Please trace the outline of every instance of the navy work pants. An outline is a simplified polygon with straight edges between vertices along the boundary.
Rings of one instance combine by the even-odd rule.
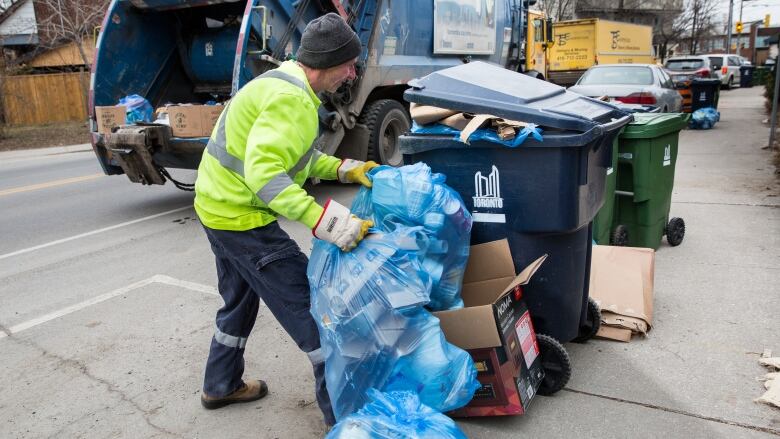
[[[308,258],[302,253],[297,245],[280,227],[276,221],[266,226],[242,232],[217,230],[204,227],[216,260],[219,290],[225,305],[217,311],[215,333],[212,339],[205,373],[204,392],[210,396],[221,397],[230,394],[241,386],[244,369],[244,351],[247,339],[254,325],[261,299],[302,351],[306,352],[313,364],[318,404],[328,425],[336,424],[325,385],[323,356],[321,355],[318,328],[310,313],[310,290],[306,273]]]

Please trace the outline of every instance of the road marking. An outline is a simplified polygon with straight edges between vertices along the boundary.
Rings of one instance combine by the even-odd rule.
[[[53,241],[43,244],[19,250],[6,254],[0,255],[0,260],[27,253],[45,248],[67,242],[85,237],[90,236],[141,222],[192,208],[192,205],[182,207],[149,216],[103,228]]]
[[[128,293],[154,283],[161,283],[211,295],[220,296],[216,288],[206,285],[182,280],[159,274],[81,302],[44,315],[27,321],[8,328],[4,331],[0,331],[0,339],[20,332],[64,316]]]
[[[94,174],[69,178],[36,184],[8,189],[0,191],[0,196],[8,195],[48,188],[86,181],[92,180],[107,176],[103,173]]]

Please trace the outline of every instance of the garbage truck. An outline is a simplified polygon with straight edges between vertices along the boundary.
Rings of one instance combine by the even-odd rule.
[[[552,38],[552,24],[539,13],[529,16],[529,0],[330,0],[167,0],[113,0],[110,4],[99,35],[90,88],[91,143],[105,174],[126,174],[130,181],[147,185],[162,184],[169,180],[182,189],[191,189],[192,185],[174,180],[166,168],[197,169],[210,130],[194,137],[173,135],[170,123],[119,124],[110,130],[98,129],[100,122],[95,110],[114,105],[122,98],[136,93],[148,100],[154,109],[171,104],[223,103],[255,77],[295,56],[305,24],[328,11],[340,14],[358,33],[362,46],[356,79],[342,86],[337,92],[320,96],[323,104],[319,109],[320,133],[315,146],[323,152],[343,158],[370,159],[389,165],[402,165],[402,157],[396,138],[410,128],[411,120],[402,96],[410,80],[444,68],[476,60],[489,61],[542,79],[545,71],[543,49]]]

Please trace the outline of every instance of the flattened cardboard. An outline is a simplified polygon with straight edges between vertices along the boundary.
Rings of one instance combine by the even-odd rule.
[[[450,110],[432,106],[412,103],[410,105],[410,115],[415,122],[421,125],[425,125],[431,123],[436,122],[458,113],[458,111]]]
[[[107,134],[111,133],[113,128],[120,126],[125,124],[126,116],[126,107],[122,105],[115,106],[95,106],[95,116],[97,123],[97,132],[103,134]]]
[[[462,129],[460,136],[460,141],[464,143],[468,144],[468,138],[478,129],[487,123],[487,122],[496,118],[496,116],[485,114],[480,114],[474,116],[464,129]]]
[[[604,338],[619,341],[626,342],[630,342],[632,336],[632,332],[630,329],[626,329],[608,326],[601,326],[596,336],[600,338]]]
[[[595,245],[593,249],[591,264],[590,295],[602,308],[602,327],[597,336],[626,342],[624,332],[608,331],[607,327],[630,330],[634,333],[644,334],[652,328],[654,273],[654,250],[645,248],[603,246]]]

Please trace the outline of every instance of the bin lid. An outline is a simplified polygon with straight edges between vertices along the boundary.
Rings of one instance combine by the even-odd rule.
[[[410,88],[404,94],[405,99],[411,102],[478,114],[487,114],[559,129],[583,132],[627,115],[628,113],[611,104],[577,94],[557,85],[506,69],[496,64],[478,61],[437,71],[409,82]]]
[[[633,122],[628,124],[620,137],[623,138],[655,138],[673,132],[681,131],[687,124],[691,114],[684,113],[635,113]]]

